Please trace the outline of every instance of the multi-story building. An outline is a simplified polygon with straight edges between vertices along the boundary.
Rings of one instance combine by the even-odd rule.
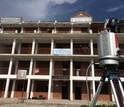
[[[1,18],[0,27],[0,88],[0,97],[7,98],[20,98],[22,95],[27,98],[38,97],[40,94],[48,98],[46,99],[63,99],[76,100],[74,99],[87,100],[86,77],[86,71],[89,64],[93,62],[98,61],[97,42],[97,36],[99,33],[99,29],[104,27],[104,22],[95,22],[92,20],[92,16],[88,15],[84,13],[80,12],[70,18],[70,22],[44,22],[40,21],[36,22],[31,22],[33,21],[27,22],[23,21],[21,17],[5,17]],[[103,73],[99,66],[100,65],[92,65],[89,71],[88,76],[88,82],[90,94],[90,98],[91,100],[94,95],[101,77]],[[124,19],[118,22],[118,33],[117,33],[119,41],[121,52],[121,58],[120,62],[119,71],[121,78],[122,82],[124,82],[124,72],[123,74],[124,66],[123,68],[124,60],[123,52],[124,44]],[[113,101],[113,95],[112,95],[109,82],[108,83],[107,79],[104,85],[99,96],[99,100],[104,100]]]

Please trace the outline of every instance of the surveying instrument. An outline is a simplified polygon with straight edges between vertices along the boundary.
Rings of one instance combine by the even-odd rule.
[[[101,32],[97,37],[98,53],[99,61],[99,65],[102,69],[103,70],[103,74],[101,78],[96,92],[92,102],[90,106],[91,107],[95,107],[95,105],[101,90],[106,78],[108,78],[111,88],[113,94],[117,107],[124,107],[123,103],[124,93],[123,87],[122,85],[118,71],[120,55],[120,51],[118,41],[117,35],[114,33],[117,33],[117,19],[113,18],[109,18],[111,19],[106,19],[104,24],[104,28]]]

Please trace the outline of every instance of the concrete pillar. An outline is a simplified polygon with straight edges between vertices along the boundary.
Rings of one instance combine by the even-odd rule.
[[[33,66],[33,57],[30,62],[29,75],[27,86],[26,96],[27,100],[29,98],[29,94],[31,81],[30,77],[32,72]]]
[[[4,98],[8,98],[8,92],[10,80],[11,79],[7,78],[6,83],[5,89]]]
[[[40,33],[40,26],[39,25],[40,21],[38,21],[38,26],[37,33]]]
[[[91,72],[93,80],[92,81],[92,87],[91,88],[93,89],[91,89],[93,92],[92,96],[91,94],[91,99],[93,99],[93,97],[95,94],[95,84],[94,75],[95,77],[94,70],[94,64],[91,65],[91,70],[92,74]],[[91,63],[94,63],[94,60],[92,58]]]
[[[95,54],[93,52],[93,41],[94,40],[90,39],[90,47],[91,55]]]
[[[55,24],[54,29],[54,33],[58,33],[56,31],[56,25],[57,21],[55,21],[54,26]]]
[[[11,98],[15,97],[14,96],[14,92],[15,88],[16,80],[13,80],[13,82],[11,94]]]
[[[20,54],[21,50],[21,43],[19,43],[18,50],[18,52],[16,53]]]
[[[54,48],[54,39],[52,39],[51,42],[51,55]]]
[[[14,39],[13,42],[11,54],[14,54],[15,52],[16,43],[16,39]]]
[[[15,97],[14,96],[14,93],[16,80],[13,80],[13,82],[11,94],[11,98]],[[17,75],[18,71],[18,61],[17,59],[15,70],[15,74]]]
[[[73,23],[71,23],[71,34],[73,34]]]
[[[33,69],[33,60],[34,62],[33,58],[31,58],[29,72],[28,76],[29,75],[27,86],[26,95],[27,100],[29,97],[30,87],[31,81],[30,77],[32,73]],[[33,39],[32,46],[32,50],[31,54],[34,54],[35,46],[35,39]]]
[[[49,79],[48,92],[48,101],[51,97],[51,89],[52,77],[53,65],[53,59],[51,57],[50,62],[50,68],[49,75]]]
[[[10,59],[10,60],[8,72],[8,77],[7,77],[5,89],[4,98],[7,98],[8,96],[8,92],[10,80],[9,76],[10,76],[12,68],[13,60],[13,58]]]
[[[70,62],[70,100],[73,100],[73,82],[72,78],[73,74],[73,59],[71,59]]]
[[[34,54],[35,50],[35,39],[33,39],[32,46],[32,50],[31,54]]]
[[[93,78],[95,76],[94,69],[94,64],[92,64],[91,67],[91,74]],[[95,60],[91,59],[91,63],[94,63],[94,61]]]
[[[21,33],[25,32],[24,31],[23,27],[21,27]]]
[[[35,80],[32,80],[31,88],[31,92],[30,97],[31,99],[33,97],[33,93]],[[34,68],[36,68],[36,61],[34,61]],[[33,76],[35,74],[33,71]]]
[[[71,39],[70,44],[71,51],[71,55],[73,55],[73,39]]]

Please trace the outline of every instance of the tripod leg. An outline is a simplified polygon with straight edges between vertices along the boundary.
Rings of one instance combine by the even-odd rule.
[[[96,102],[98,98],[98,96],[101,90],[105,80],[105,77],[101,77],[101,79],[97,89],[96,93],[94,97],[91,105],[89,106],[91,107],[95,107]]]
[[[110,80],[111,88],[113,92],[114,96],[117,106],[118,107],[123,107],[123,101],[121,105],[121,102],[118,101],[120,101],[117,94],[117,86],[115,90],[114,84],[112,80]],[[118,82],[117,80],[116,82]],[[119,88],[119,87],[118,86],[118,88]]]
[[[123,96],[124,99],[124,92],[123,87],[121,81],[122,80],[119,80],[119,84],[121,92]]]

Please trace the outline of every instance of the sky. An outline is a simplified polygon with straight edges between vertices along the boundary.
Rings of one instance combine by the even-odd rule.
[[[103,21],[106,19],[111,18],[113,17],[118,19],[119,20],[123,19],[124,17],[124,0],[0,0],[0,17],[13,16],[20,16],[22,17],[24,21],[56,21],[54,20],[61,21],[70,21],[70,17],[80,12],[83,12],[92,16],[93,17],[93,21]]]

